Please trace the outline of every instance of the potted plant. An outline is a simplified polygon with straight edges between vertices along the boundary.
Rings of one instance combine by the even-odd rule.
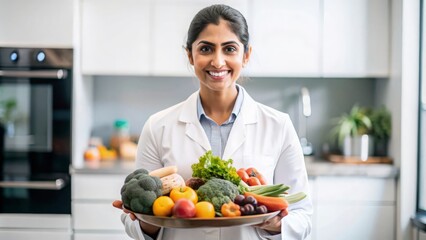
[[[389,111],[383,106],[379,108],[370,112],[369,117],[372,123],[371,134],[374,138],[374,156],[388,156],[388,144],[391,134],[391,115]]]
[[[334,138],[337,142],[337,144],[343,155],[347,156],[351,156],[372,155],[373,151],[373,147],[372,140],[368,135],[371,131],[372,127],[372,123],[368,115],[368,110],[357,105],[354,105],[350,110],[349,114],[345,113],[338,118],[334,120],[334,127],[332,130],[332,134]],[[367,144],[367,149],[364,148]]]

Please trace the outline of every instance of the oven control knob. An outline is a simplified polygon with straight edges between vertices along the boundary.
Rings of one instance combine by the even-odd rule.
[[[44,52],[43,51],[39,51],[36,56],[36,60],[39,62],[43,62],[45,60],[46,56]]]
[[[12,51],[9,57],[12,62],[17,62],[19,58],[18,52],[16,51]]]

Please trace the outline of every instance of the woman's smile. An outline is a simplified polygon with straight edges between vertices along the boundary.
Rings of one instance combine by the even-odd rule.
[[[229,76],[231,72],[230,70],[210,70],[206,71],[210,77],[214,80],[222,80]]]

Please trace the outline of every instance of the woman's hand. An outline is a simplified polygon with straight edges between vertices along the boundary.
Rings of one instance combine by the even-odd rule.
[[[119,209],[128,214],[129,214],[130,217],[133,221],[137,219],[135,215],[131,212],[126,209],[124,209],[123,204],[121,200],[115,200],[112,204],[114,207]]]
[[[281,233],[281,219],[288,215],[288,210],[287,208],[283,210],[278,214],[278,215],[272,218],[257,226],[258,227],[267,231],[271,233],[272,234],[277,234]]]
[[[119,209],[128,214],[133,221],[138,220],[142,231],[150,236],[154,239],[155,239],[160,229],[159,227],[152,225],[142,221],[139,221],[133,212],[130,211],[124,208],[121,200],[115,200],[112,204],[114,207]]]

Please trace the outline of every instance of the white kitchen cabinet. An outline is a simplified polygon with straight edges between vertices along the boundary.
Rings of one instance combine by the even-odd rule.
[[[243,74],[248,76],[297,77],[387,77],[389,62],[389,17],[390,8],[388,0],[326,0],[322,1],[308,0],[294,1],[286,0],[252,1],[248,0],[233,0],[226,3],[242,12],[248,23],[253,50],[251,59]],[[104,0],[83,0],[81,5],[81,55],[82,73],[90,75],[136,75],[171,76],[194,76],[192,67],[189,63],[184,46],[189,25],[196,12],[204,7],[219,2],[215,0],[183,0],[179,1],[167,0],[126,0],[122,1]]]
[[[388,0],[323,0],[322,52],[322,71],[324,77],[384,77],[388,76],[390,44],[390,28],[389,20],[390,8]]]
[[[320,75],[320,33],[321,21],[319,21],[321,12],[320,5],[320,1],[312,0],[302,0],[298,1],[286,0],[272,0],[268,1],[251,1],[251,8],[252,15],[248,24],[253,48],[251,59],[247,68],[249,76],[300,76],[307,77]]]
[[[188,29],[192,19],[198,11],[207,6],[220,2],[215,0],[184,0],[180,1],[170,0],[158,0],[153,3],[153,40],[152,45],[153,53],[152,57],[153,67],[152,71],[153,75],[166,76],[194,76],[192,67],[189,63],[185,48]],[[247,17],[248,13],[248,5],[246,0],[232,0],[225,3],[239,10]]]
[[[394,226],[395,210],[394,206],[362,205],[355,205],[324,205],[318,207],[316,227],[319,228],[314,239],[345,240],[352,240],[359,239],[368,240],[385,239],[390,240],[395,238]]]
[[[78,233],[74,235],[74,240],[130,240],[132,239],[125,234],[117,234],[105,233],[101,234],[97,233]]]
[[[20,230],[12,229],[14,230],[0,230],[0,239],[21,240],[29,240],[27,239],[36,240],[71,240],[71,233],[62,233],[49,230],[46,231],[18,229]]]
[[[56,0],[20,1],[0,0],[0,46],[17,46],[40,47],[73,47],[73,8],[74,0],[66,0],[58,1]]]
[[[36,240],[72,240],[71,215],[61,214],[0,214],[0,239],[27,240],[27,239]]]
[[[74,174],[72,178],[72,204],[74,240],[94,240],[98,239],[117,240],[131,239],[125,232],[124,227],[120,219],[122,212],[111,205],[113,201],[121,198],[120,190],[127,174]]]
[[[393,240],[395,235],[394,229],[395,223],[396,206],[395,197],[395,179],[389,178],[346,177],[342,176],[336,177],[327,177],[322,176],[311,179],[310,184],[314,186],[315,190],[313,194],[314,211],[312,240],[319,240],[324,239],[335,240],[343,240],[362,239],[367,240],[384,239]]]
[[[121,1],[107,0],[83,0],[81,10],[81,61],[83,74],[124,75],[145,75],[149,74],[151,61],[150,28],[151,24],[150,5],[150,1],[142,0],[125,0]]]

